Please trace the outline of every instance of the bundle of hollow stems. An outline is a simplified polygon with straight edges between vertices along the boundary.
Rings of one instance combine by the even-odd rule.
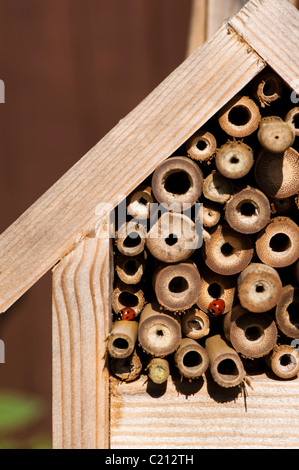
[[[240,386],[246,378],[248,359],[254,364],[258,363],[262,373],[267,367],[274,378],[292,379],[299,374],[299,356],[296,346],[299,335],[299,239],[298,216],[299,170],[298,140],[299,130],[299,109],[291,100],[291,92],[277,75],[269,69],[258,76],[201,129],[196,132],[177,152],[159,165],[151,176],[132,193],[126,201],[126,219],[117,229],[115,243],[115,276],[112,304],[113,324],[107,343],[111,372],[122,381],[136,380],[143,372],[155,385],[165,384],[170,376],[177,372],[190,381],[203,376],[224,388]],[[224,300],[224,308],[217,317],[208,309],[212,301]],[[116,318],[117,314],[128,307],[134,310],[134,318],[130,320]]]

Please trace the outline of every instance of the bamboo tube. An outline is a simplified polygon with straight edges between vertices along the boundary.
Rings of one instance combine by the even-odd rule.
[[[152,255],[159,260],[168,263],[174,263],[184,261],[190,257],[199,246],[199,235],[196,230],[196,225],[187,215],[168,212],[163,214],[149,230],[147,235],[146,246]]]
[[[299,337],[299,287],[293,287],[292,285],[288,285],[283,287],[281,296],[277,304],[276,311],[276,321],[279,328],[287,337],[298,339]]]
[[[112,296],[112,307],[115,313],[119,313],[122,309],[126,307],[130,307],[134,309],[136,315],[140,315],[139,314],[143,308],[145,302],[143,290],[141,288],[139,284],[134,285],[130,285],[126,284],[119,280],[118,280],[113,291]]]
[[[214,136],[210,133],[206,131],[198,131],[187,141],[186,146],[188,156],[195,160],[202,162],[208,160],[215,154],[217,147],[217,142]]]
[[[210,331],[210,321],[208,315],[204,312],[192,306],[192,308],[183,314],[182,321],[182,330],[185,336],[192,339],[200,339],[208,335]]]
[[[154,358],[149,362],[148,369],[148,375],[151,381],[158,385],[162,384],[166,382],[169,376],[170,372],[169,364],[167,360],[163,358]]]
[[[209,228],[213,227],[219,223],[221,217],[221,213],[219,207],[219,206],[212,202],[208,201],[206,201],[203,206],[203,224],[204,226]]]
[[[116,271],[119,278],[123,283],[128,284],[138,284],[141,280],[145,270],[145,257],[144,253],[134,257],[128,257],[121,254],[117,256],[116,265]]]
[[[178,263],[173,265],[160,266],[155,273],[153,277],[153,286],[158,302],[165,308],[170,311],[180,311],[189,309],[196,303],[199,293],[201,281],[200,275],[196,266],[193,262],[187,261],[182,263]]]
[[[230,342],[236,351],[246,357],[251,359],[263,357],[270,353],[274,347],[277,341],[277,330],[275,322],[269,314],[265,313],[253,313],[243,308],[240,304],[230,311],[224,318],[223,327],[225,332],[225,336]]]
[[[219,123],[222,129],[229,135],[233,137],[240,138],[246,137],[256,131],[260,123],[261,117],[258,107],[253,100],[245,96],[236,96],[223,107],[219,114]]]
[[[195,340],[188,338],[183,338],[181,343],[175,354],[175,364],[182,376],[190,379],[194,379],[198,378],[204,374],[208,368],[209,364],[209,357],[205,349],[199,344]]]
[[[135,380],[140,376],[142,369],[142,364],[140,359],[138,355],[134,349],[133,354],[127,358],[121,358],[123,359],[115,358],[111,358],[110,363],[111,372],[120,380],[126,382],[131,382]]]
[[[133,221],[123,224],[119,229],[116,234],[116,245],[120,253],[121,253],[127,256],[136,256],[140,254],[144,249],[145,244],[146,234],[144,227],[140,224]]]
[[[239,276],[237,283],[239,299],[242,306],[251,312],[265,312],[269,311],[276,306],[280,298],[282,291],[282,284],[278,272],[273,268],[264,264],[258,263],[253,263],[246,267]]]
[[[299,227],[293,220],[288,217],[281,217],[283,216],[274,218],[265,229],[260,232],[256,240],[256,252],[261,261],[266,264],[275,268],[280,268],[289,266],[296,262],[299,257]]]
[[[291,122],[287,122],[283,121],[280,117],[276,116],[269,116],[263,118],[260,123],[258,134],[259,141],[263,148],[270,152],[275,153],[284,153],[287,149],[293,145],[295,138],[295,127]]]
[[[138,339],[141,346],[145,352],[157,357],[164,357],[174,352],[179,346],[181,339],[181,327],[179,319],[174,315],[160,308],[157,303],[148,303],[145,307],[140,317],[138,333]]]
[[[108,338],[107,345],[107,349],[110,356],[114,358],[120,359],[124,359],[129,357],[134,351],[137,338],[138,327],[138,323],[135,321],[116,321],[113,325],[111,332]]]
[[[206,344],[205,346],[209,356],[211,374],[215,382],[222,387],[227,388],[238,386],[242,383],[246,375],[242,362],[237,352],[229,346],[225,340],[219,335],[214,335],[206,339]]]
[[[168,205],[174,212],[182,212],[182,209],[188,205],[193,206],[197,201],[201,195],[202,191],[203,176],[199,166],[187,157],[178,156],[169,158],[160,164],[153,173],[152,180],[152,190],[155,197],[159,203]]]
[[[274,349],[272,353],[269,357],[267,361],[274,374],[280,378],[285,379],[291,379],[295,377],[299,374],[299,355],[298,351],[291,346],[283,344],[284,345],[277,345]]]
[[[293,196],[299,191],[299,154],[295,149],[289,148],[284,153],[276,154],[263,150],[258,155],[255,167],[255,176],[256,182],[260,189],[269,197],[281,199]]]
[[[281,97],[283,89],[283,84],[282,80],[276,73],[272,72],[265,72],[257,76],[257,80],[254,80],[252,89],[254,94],[255,98],[259,100],[262,107],[269,105]]]
[[[233,230],[231,227],[225,225],[223,226],[218,226],[211,231],[211,239],[206,241],[202,248],[203,256],[205,262],[209,269],[218,274],[227,275],[233,275],[242,271],[251,261],[253,254],[253,247],[251,239],[248,235],[241,234]]]
[[[226,276],[220,275],[211,270],[207,268],[200,269],[201,281],[201,286],[199,296],[196,303],[199,308],[205,312],[208,312],[208,307],[213,300],[218,299],[223,299],[225,303],[225,312],[229,311],[232,307],[234,302],[236,290],[236,276]]]
[[[216,171],[212,171],[204,180],[203,185],[203,193],[206,199],[216,202],[220,204],[225,204],[231,197],[233,193],[234,195],[235,190],[234,186],[230,180],[226,178],[220,173]]]
[[[247,145],[241,141],[229,141],[221,147],[217,152],[216,157],[216,166],[218,170],[224,177],[234,179],[238,179],[243,177],[247,175],[250,171],[254,163],[254,159],[253,150]]]
[[[144,220],[149,218],[150,214],[150,206],[154,201],[152,194],[152,189],[148,186],[142,185],[130,195],[128,199],[127,210],[130,215],[135,218],[140,220]]]
[[[226,204],[225,213],[225,217],[230,226],[236,231],[245,234],[253,234],[260,231],[269,223],[271,214],[271,207],[268,198],[259,190],[252,187],[247,187],[233,196]]]
[[[299,136],[299,107],[294,107],[288,112],[285,118],[285,121],[293,124],[295,128],[295,132],[296,136]]]

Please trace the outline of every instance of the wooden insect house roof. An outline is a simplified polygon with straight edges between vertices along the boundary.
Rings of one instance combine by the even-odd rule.
[[[181,432],[175,420],[176,412],[170,409],[164,421],[166,437],[159,433],[160,426],[149,420],[154,407],[147,397],[129,407],[139,391],[130,383],[127,390],[112,395],[109,374],[105,368],[106,340],[111,329],[111,302],[113,286],[113,251],[105,233],[108,216],[121,202],[150,180],[152,174],[170,157],[182,156],[201,170],[203,177],[220,172],[221,162],[215,166],[215,155],[224,144],[255,146],[262,120],[267,125],[274,116],[279,124],[288,122],[293,130],[292,151],[289,160],[296,160],[297,175],[299,66],[299,11],[286,0],[250,0],[238,14],[225,22],[211,38],[191,55],[127,116],[123,119],[15,222],[0,236],[0,311],[4,312],[45,273],[55,266],[53,273],[53,403],[54,447],[92,448],[129,446],[126,439],[130,433],[127,424],[135,413],[139,428],[134,431],[130,440],[132,446],[162,445],[171,447],[179,435],[181,440],[176,445],[212,446],[208,437]],[[247,107],[247,117],[257,119],[251,136],[230,132],[228,118],[233,102],[238,109],[244,107],[242,97],[254,104]],[[289,198],[289,194],[277,197],[275,191],[267,190],[267,175],[271,170],[271,162],[256,175],[256,192],[264,190],[271,214],[265,209],[265,223],[258,229],[260,234],[272,217],[282,209],[275,204],[275,199]],[[215,135],[217,142],[211,155],[205,161],[192,155],[192,138],[202,131]],[[177,387],[167,397],[183,416],[185,412],[191,416],[195,398],[191,399],[190,408],[184,408],[183,402],[176,402]],[[266,97],[256,94],[263,73],[270,75]],[[251,263],[270,265],[252,251],[244,249],[251,256],[245,259],[243,269]],[[281,86],[281,99],[273,104],[267,101],[274,85]],[[206,261],[208,243],[216,229],[206,223],[206,248],[203,256]],[[291,427],[294,444],[299,442],[299,417]],[[215,275],[215,279],[226,274],[211,262],[206,265]],[[232,435],[227,442],[222,434],[219,438],[220,446],[237,444]],[[139,407],[149,410],[148,421],[138,417]],[[229,220],[234,200],[225,209],[225,221]],[[211,206],[224,203],[204,195]],[[291,238],[299,236],[294,227],[287,226]],[[298,397],[298,382],[289,385]],[[244,445],[254,446],[254,435]],[[230,195],[248,189],[248,183]],[[271,153],[265,143],[266,161]],[[156,394],[148,385],[148,397]],[[251,416],[253,426],[260,415]],[[204,408],[206,399],[201,398],[200,409]],[[294,198],[299,191],[298,187],[290,194]],[[148,428],[141,430],[145,422],[151,423]],[[296,253],[289,264],[295,265]],[[249,174],[254,178],[251,164]],[[274,391],[271,404],[276,401]],[[206,140],[204,148],[212,143]],[[171,306],[170,311],[181,310]],[[287,121],[286,114],[293,113]],[[130,405],[125,405],[125,395]],[[241,269],[232,274],[240,275]]]

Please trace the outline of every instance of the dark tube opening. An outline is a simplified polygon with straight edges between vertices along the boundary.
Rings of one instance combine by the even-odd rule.
[[[128,260],[125,264],[124,266],[124,270],[127,275],[133,276],[138,270],[138,265],[136,261],[134,260]]]
[[[228,257],[228,256],[232,255],[232,254],[234,250],[233,246],[229,243],[227,242],[223,244],[221,248],[221,251],[223,255]]]
[[[182,293],[189,289],[189,285],[187,281],[184,277],[178,276],[172,279],[169,284],[169,291],[173,293]]]
[[[113,346],[118,349],[124,350],[128,349],[129,345],[127,340],[123,338],[116,338],[113,342]]]
[[[291,241],[289,237],[286,234],[282,233],[278,233],[272,237],[269,244],[270,248],[275,252],[283,252],[288,250],[291,246]]]
[[[191,350],[186,353],[183,358],[183,365],[188,368],[197,367],[202,364],[202,357],[197,351],[193,350],[194,351]]]
[[[223,293],[223,289],[221,285],[217,283],[213,283],[209,285],[208,290],[208,294],[215,299],[219,299]]]
[[[119,296],[119,303],[124,306],[128,307],[132,307],[132,308],[137,306],[139,302],[138,298],[136,295],[129,292],[123,291],[125,292],[121,292]]]
[[[263,330],[258,326],[251,326],[245,329],[245,336],[248,341],[256,341],[263,337]]]
[[[243,201],[238,205],[237,210],[242,216],[249,217],[256,215],[256,207],[254,203],[250,201]]]
[[[178,195],[182,195],[187,193],[190,188],[191,185],[190,180],[188,174],[184,171],[176,171],[167,176],[166,178],[164,186],[166,191],[173,194]]]
[[[136,247],[141,244],[141,239],[140,235],[136,232],[132,232],[125,238],[124,242],[124,246],[128,248],[132,248]]]
[[[174,246],[178,241],[178,237],[176,235],[172,234],[170,234],[165,240],[166,244],[169,246]]]
[[[241,126],[245,125],[249,122],[251,118],[251,114],[249,109],[245,106],[241,105],[237,105],[232,108],[228,115],[228,118],[231,123],[236,126]]]
[[[231,359],[223,359],[218,365],[217,370],[219,374],[228,380],[230,380],[230,378],[235,378],[239,373],[238,369],[235,362]]]
[[[202,140],[200,140],[198,141],[196,147],[197,145],[198,150],[203,151],[207,148],[208,145],[206,141]]]
[[[289,316],[289,320],[291,324],[298,328],[299,328],[299,303],[293,302],[288,306],[287,311],[287,312]]]

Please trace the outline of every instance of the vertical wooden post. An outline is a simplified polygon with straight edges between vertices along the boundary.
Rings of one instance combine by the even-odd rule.
[[[98,230],[78,243],[76,247],[57,264],[53,271],[53,448],[74,449],[109,448],[109,375],[106,365],[105,341],[110,331],[112,275],[112,253],[107,220],[104,219]]]
[[[188,56],[204,43],[207,39],[213,35],[226,19],[230,18],[240,10],[247,2],[247,0],[193,0],[191,11],[190,26],[190,31],[187,50],[187,56]]]

